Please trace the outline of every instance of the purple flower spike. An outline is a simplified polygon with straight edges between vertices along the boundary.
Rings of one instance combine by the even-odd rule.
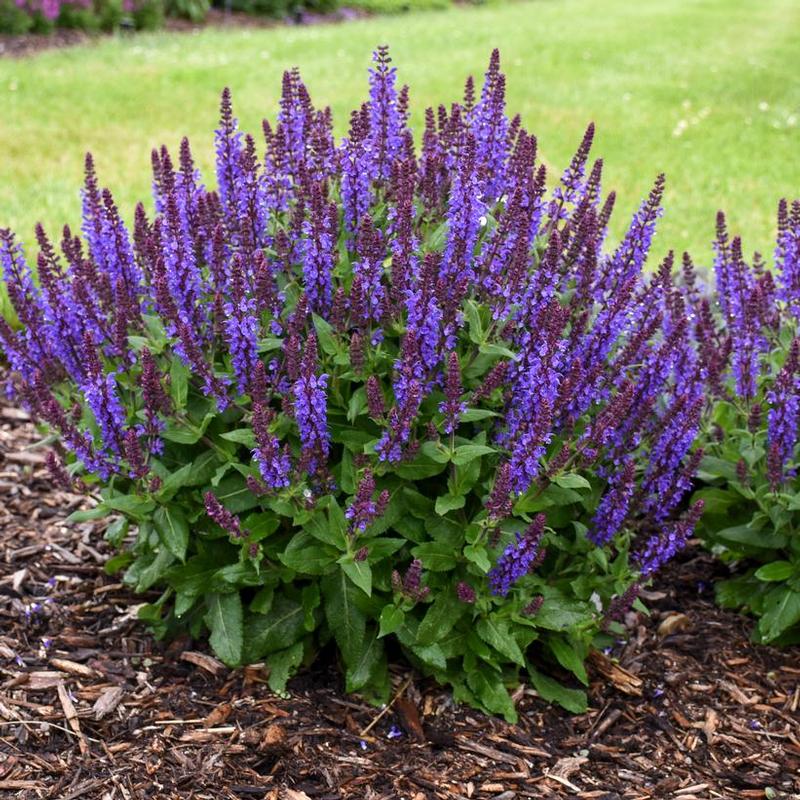
[[[377,501],[373,500],[373,495],[375,491],[375,481],[372,471],[367,469],[357,488],[356,495],[352,503],[345,512],[346,518],[350,520],[350,527],[352,532],[364,532],[369,525],[384,514],[389,502],[389,494],[387,490],[383,490],[380,494]]]
[[[546,516],[540,512],[523,534],[517,534],[516,541],[508,546],[498,560],[496,565],[489,573],[489,580],[492,593],[499,596],[507,596],[513,584],[518,580],[530,572],[539,554],[540,544],[546,522]]]
[[[458,426],[460,416],[466,411],[466,404],[460,400],[463,391],[459,361],[456,352],[451,352],[448,358],[444,389],[445,393],[445,401],[439,405],[439,410],[444,416],[443,428],[446,433],[452,434]]]
[[[302,448],[301,466],[311,475],[319,473],[325,469],[329,452],[330,439],[327,427],[327,375],[323,374],[317,375],[317,351],[316,338],[312,335],[308,338],[300,369],[300,374],[292,388],[292,394],[294,401],[294,414],[297,422]]]
[[[236,539],[244,538],[248,533],[242,529],[238,518],[223,506],[212,492],[208,491],[204,496],[206,512],[209,517],[218,525]]]

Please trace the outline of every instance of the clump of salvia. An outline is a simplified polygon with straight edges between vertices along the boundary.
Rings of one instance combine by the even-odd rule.
[[[369,73],[369,98],[351,114],[347,136],[336,142],[329,109],[316,109],[297,71],[285,73],[277,120],[265,122],[259,139],[240,131],[227,89],[222,96],[214,186],[204,183],[185,139],[175,160],[166,147],[152,154],[155,216],[138,206],[130,229],[87,156],[81,236],[66,227],[58,246],[39,228],[38,285],[13,234],[0,233],[0,253],[8,292],[22,327],[0,327],[7,362],[6,389],[58,435],[68,463],[52,465],[60,485],[79,477],[101,498],[95,514],[118,514],[133,524],[110,529],[122,552],[113,563],[139,591],[163,586],[164,594],[142,612],[159,634],[208,631],[215,651],[229,664],[266,659],[275,689],[330,639],[337,644],[348,687],[380,699],[389,691],[384,641],[393,638],[416,667],[453,686],[456,698],[514,718],[509,688],[525,674],[544,697],[578,709],[586,698],[542,673],[564,667],[585,682],[582,658],[620,625],[610,620],[632,583],[644,581],[686,542],[700,507],[680,518],[698,459],[691,454],[716,356],[694,346],[693,289],[674,280],[671,253],[658,269],[644,269],[662,209],[664,178],[658,177],[618,245],[607,243],[615,194],[601,194],[602,160],[591,161],[592,125],[552,193],[534,136],[505,111],[505,80],[494,52],[478,99],[469,87],[464,102],[427,110],[416,138],[409,128],[409,94],[382,46]]]
[[[772,270],[758,254],[746,260],[740,237],[730,237],[723,214],[718,215],[714,259],[715,295],[705,298],[694,292],[695,337],[708,362],[709,420],[716,434],[703,445],[707,455],[699,464],[704,482],[711,484],[696,494],[708,504],[700,532],[719,555],[738,566],[738,575],[717,585],[717,595],[723,605],[750,610],[759,619],[753,635],[757,640],[780,644],[800,641],[800,485],[797,478],[800,413],[800,220],[800,200],[790,204],[782,200],[778,210],[777,238]]]

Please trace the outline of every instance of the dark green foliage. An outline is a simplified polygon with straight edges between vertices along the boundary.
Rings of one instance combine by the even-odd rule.
[[[0,0],[0,33],[15,35],[20,35],[29,32],[33,24],[33,20],[31,16],[17,6],[13,0]]]

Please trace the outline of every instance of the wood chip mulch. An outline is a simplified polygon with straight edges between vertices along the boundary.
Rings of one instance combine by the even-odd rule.
[[[647,599],[653,615],[629,617],[632,637],[609,656],[598,654],[591,665],[590,712],[576,717],[544,704],[529,687],[517,691],[520,723],[514,726],[453,705],[447,693],[398,664],[395,671],[396,699],[382,711],[342,692],[336,668],[324,662],[292,682],[290,698],[271,695],[259,666],[231,672],[197,642],[156,643],[135,615],[142,598],[102,571],[108,554],[99,522],[66,526],[62,520],[85,499],[53,490],[43,467],[43,450],[29,448],[38,437],[23,413],[0,406],[0,798],[128,800],[185,798],[279,800],[478,798],[592,798],[596,800],[647,798],[800,798],[800,661],[797,648],[781,651],[749,644],[747,619],[715,609],[710,581],[717,567],[697,550],[662,575]]]

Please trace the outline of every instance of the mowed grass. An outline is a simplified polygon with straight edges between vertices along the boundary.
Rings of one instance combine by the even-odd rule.
[[[374,45],[389,42],[402,81],[410,84],[415,130],[420,131],[424,107],[459,98],[466,74],[482,75],[491,48],[500,47],[508,80],[508,105],[538,137],[543,158],[556,175],[568,161],[590,120],[598,126],[594,154],[606,160],[604,188],[616,188],[619,197],[614,232],[618,235],[659,171],[667,172],[666,213],[659,232],[658,251],[690,249],[698,262],[709,263],[715,211],[726,209],[732,228],[743,233],[746,248],[771,252],[777,199],[800,193],[800,6],[797,0],[536,0],[416,13],[306,28],[210,29],[194,34],[152,34],[104,40],[90,46],[46,52],[29,59],[0,61],[0,226],[10,226],[29,242],[37,219],[57,234],[64,222],[78,224],[84,151],[93,151],[103,183],[111,188],[129,219],[136,200],[150,198],[150,148],[165,143],[176,149],[181,136],[188,134],[209,183],[219,91],[228,84],[244,128],[258,134],[262,117],[275,115],[282,70],[298,65],[318,106],[332,105],[339,133],[344,133],[350,110],[366,96],[366,69]]]

